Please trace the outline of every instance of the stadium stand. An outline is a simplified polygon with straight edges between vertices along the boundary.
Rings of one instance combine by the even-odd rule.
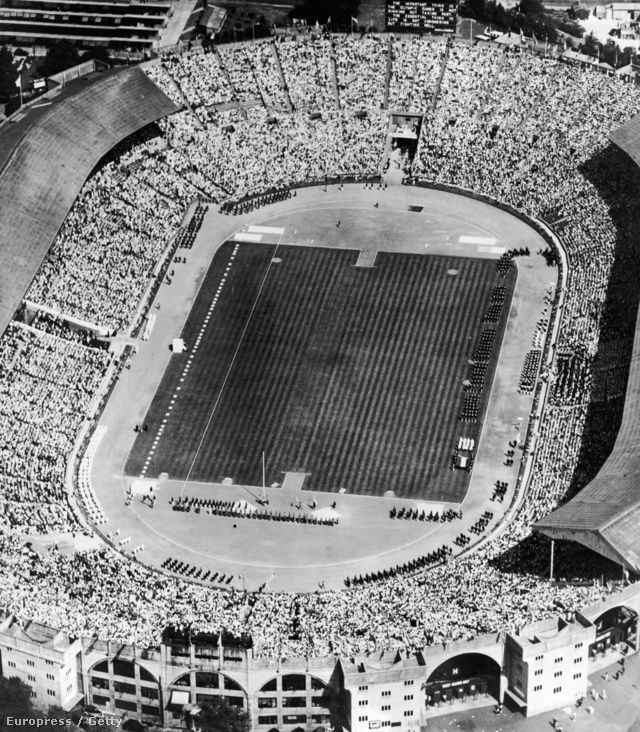
[[[622,423],[612,452],[594,480],[568,503],[536,523],[533,527],[553,539],[563,539],[577,541],[635,572],[640,572],[640,555],[638,551],[640,535],[640,500],[638,494],[638,477],[640,473],[640,321],[637,326]],[[631,138],[632,147],[629,153],[634,159],[640,134],[640,118],[635,118],[629,126],[635,129],[635,138]],[[619,135],[610,135],[618,143],[621,139]]]
[[[0,178],[0,215],[3,225],[0,235],[0,249],[3,253],[3,266],[0,275],[0,329],[3,333],[20,304],[26,290],[35,275],[86,178],[100,159],[121,140],[147,124],[174,111],[176,107],[137,67],[112,76],[88,88],[85,92],[63,101],[37,122],[15,148],[10,164],[6,165]]]
[[[19,456],[6,453],[0,488],[10,508],[1,515],[0,566],[11,581],[0,585],[0,605],[21,617],[44,620],[77,636],[89,636],[147,647],[157,643],[169,622],[205,632],[227,631],[252,637],[255,657],[351,655],[362,652],[416,648],[513,628],[576,610],[613,592],[615,586],[598,582],[602,567],[584,552],[557,569],[571,581],[558,586],[547,580],[548,543],[530,529],[586,480],[583,454],[603,440],[597,428],[589,432],[587,414],[591,398],[616,401],[624,391],[627,330],[603,328],[603,303],[619,295],[612,282],[615,261],[636,247],[637,232],[620,213],[638,221],[637,174],[609,144],[607,133],[640,111],[640,91],[614,78],[540,58],[460,45],[398,40],[391,91],[394,105],[430,104],[415,158],[405,158],[407,181],[463,189],[549,223],[562,241],[570,263],[557,350],[568,366],[554,383],[538,429],[531,480],[519,511],[498,538],[471,555],[452,559],[430,570],[415,565],[349,591],[308,594],[223,592],[159,574],[106,546],[94,551],[33,557],[24,553],[20,534],[63,527],[73,519],[58,477],[89,396],[99,393],[105,354],[53,334],[6,327],[60,227],[47,267],[56,277],[35,278],[32,301],[46,306],[51,296],[60,310],[119,329],[130,325],[149,259],[156,262],[179,225],[186,202],[196,195],[220,202],[323,179],[326,174],[377,175],[385,148],[387,117],[381,109],[386,44],[348,39],[336,56],[340,111],[329,79],[328,43],[290,48],[280,56],[295,112],[282,115],[286,89],[277,82],[277,46],[255,54],[256,77],[279,114],[269,123],[264,108],[230,122],[232,90],[218,60],[166,58],[148,70],[166,97],[137,68],[93,87],[43,120],[20,144],[0,181],[1,248],[9,265],[2,274],[0,373],[10,376],[17,366],[51,396],[44,416],[22,381],[13,385],[7,403],[22,397],[20,412],[2,408],[2,431],[10,435],[19,419],[37,424],[40,431]],[[627,473],[629,499],[635,473],[636,349],[617,469]],[[87,182],[63,228],[61,222],[92,168],[122,137],[165,115],[172,115],[97,170]],[[46,371],[69,351],[81,366],[61,370],[62,384],[49,388]],[[135,262],[130,278],[112,272],[114,244],[123,235],[128,243],[122,271]],[[94,279],[115,283],[108,296],[85,297]],[[412,63],[429,90],[411,89],[403,67]],[[32,521],[21,503],[42,504],[46,495],[52,508]],[[612,367],[596,363],[597,349],[611,339]],[[618,291],[637,307],[637,278]],[[152,250],[148,233],[156,224],[163,241]],[[316,71],[319,83],[310,97],[295,79],[312,84]],[[622,508],[612,500],[603,504],[611,521]],[[559,267],[560,255],[552,249],[545,252],[550,267]],[[172,140],[171,150],[152,143],[165,132]],[[598,382],[609,375],[612,391],[597,393]],[[83,396],[79,407],[68,402],[72,386]],[[351,66],[349,58],[366,59],[371,55],[371,67]],[[543,77],[546,103],[533,105]],[[161,202],[167,214],[161,228],[154,216]],[[251,84],[241,94],[253,104],[255,89]],[[323,105],[320,118],[311,119],[308,111]],[[519,84],[506,83],[516,66]],[[588,456],[597,465],[603,448]],[[621,492],[609,482],[601,489]]]

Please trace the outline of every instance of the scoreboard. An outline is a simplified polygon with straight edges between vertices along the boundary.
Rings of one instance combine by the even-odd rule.
[[[386,24],[388,30],[397,30],[454,33],[456,26],[458,0],[387,0],[386,7]]]

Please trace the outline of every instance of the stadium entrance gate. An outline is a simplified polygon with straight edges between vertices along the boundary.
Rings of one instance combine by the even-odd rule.
[[[478,653],[469,653],[456,656],[442,663],[432,672],[424,686],[427,708],[440,705],[444,702],[461,701],[468,697],[475,698],[482,695],[488,698],[500,699],[501,673],[500,665],[494,660],[486,655]]]

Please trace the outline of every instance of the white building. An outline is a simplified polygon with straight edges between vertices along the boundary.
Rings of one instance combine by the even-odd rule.
[[[67,633],[36,622],[19,623],[14,616],[0,613],[0,670],[3,676],[18,677],[31,687],[34,704],[45,711],[52,705],[57,705],[68,711],[72,709],[84,696],[82,678],[82,644],[80,639],[71,640]]]

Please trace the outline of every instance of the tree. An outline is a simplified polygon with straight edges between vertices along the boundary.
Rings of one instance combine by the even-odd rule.
[[[532,17],[540,16],[545,14],[545,9],[543,3],[539,0],[521,0],[520,5],[520,12],[525,15],[531,18]]]
[[[77,49],[73,43],[66,38],[55,43],[47,52],[44,63],[42,67],[42,74],[48,77],[72,67],[79,63],[79,55]]]
[[[4,46],[0,48],[0,101],[7,101],[9,97],[17,93],[18,89],[15,83],[17,79],[18,75],[16,67],[14,64],[12,53]]]
[[[27,684],[17,677],[0,677],[0,730],[3,732],[15,732],[16,727],[8,725],[8,718],[13,717],[22,718],[26,717],[31,718],[37,718],[42,716],[34,709],[31,697],[31,688]]]
[[[593,32],[584,37],[584,42],[581,48],[581,52],[586,55],[594,57],[598,55],[601,45],[595,36]]]
[[[104,47],[96,47],[84,53],[83,53],[79,60],[83,62],[94,59],[104,63],[110,66],[110,58],[108,49]]]
[[[200,713],[196,716],[194,720],[196,728],[202,730],[202,732],[249,732],[250,726],[250,717],[244,710],[228,703],[224,697],[212,697],[210,701],[202,704]]]
[[[52,720],[54,719],[66,722],[68,720],[72,723],[68,724],[65,724],[63,728],[66,732],[75,732],[79,729],[76,724],[72,720],[71,713],[67,712],[59,705],[50,705],[47,714],[47,718]]]
[[[348,28],[351,24],[351,17],[357,17],[360,0],[303,0],[302,4],[297,6],[290,12],[289,17],[305,19],[310,26],[315,25],[316,20],[322,25],[331,19],[331,29],[336,30],[340,27]]]

